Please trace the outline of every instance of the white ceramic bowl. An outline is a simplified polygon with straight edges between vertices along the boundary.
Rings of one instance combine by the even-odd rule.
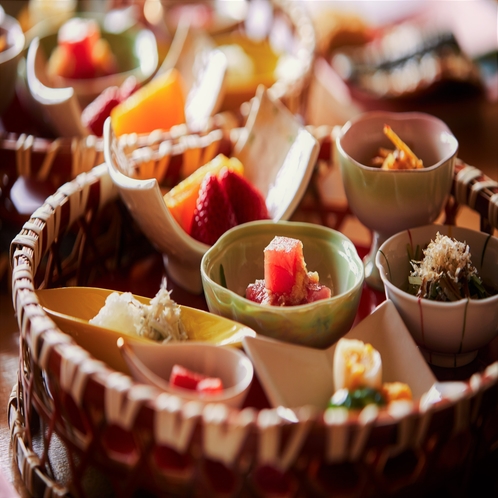
[[[366,279],[368,284],[377,289],[382,289],[382,284],[375,265],[375,255],[379,246],[390,236],[402,230],[434,222],[440,214],[448,198],[451,188],[458,145],[457,141],[446,124],[434,116],[422,113],[395,113],[380,111],[375,111],[363,114],[344,125],[336,141],[336,158],[339,163],[349,207],[362,224],[374,232],[371,251],[365,260]],[[423,162],[425,168],[413,170],[384,170],[378,167],[370,166],[372,158],[377,155],[379,147],[394,149],[394,145],[383,133],[384,124],[390,125],[395,133],[402,139]]]
[[[205,403],[224,403],[233,407],[240,407],[245,399],[253,378],[254,371],[252,363],[243,352],[235,348],[218,346],[195,342],[163,344],[153,344],[133,342],[121,338],[118,344],[132,376],[136,381],[152,385],[162,390],[188,400],[193,400]],[[224,388],[222,394],[201,394],[191,390],[179,388],[170,384],[168,380],[175,363],[195,372],[212,377],[221,378]]]
[[[10,103],[14,94],[17,77],[17,66],[24,47],[25,39],[22,29],[18,22],[12,17],[6,14],[0,5],[0,34],[6,35],[7,46],[6,49],[0,52],[0,117]]]
[[[235,143],[233,156],[239,158],[244,167],[244,175],[265,197],[270,216],[274,221],[285,220],[294,212],[306,189],[318,156],[319,146],[317,141],[280,102],[272,99],[264,88],[260,87],[245,126],[241,131],[239,140]],[[165,263],[169,276],[179,285],[189,291],[198,294],[202,292],[200,269],[201,259],[209,246],[194,239],[181,228],[167,208],[157,178],[141,180],[128,176],[128,160],[113,132],[110,119],[107,119],[104,131],[104,153],[110,174],[131,214],[146,236],[165,257]]]
[[[473,262],[485,284],[498,291],[498,239],[485,233],[461,227],[440,225],[429,225],[400,232],[383,243],[376,256],[376,263],[383,281],[387,298],[392,300],[406,325],[428,362],[438,366],[453,367],[464,365],[472,361],[476,357],[478,350],[490,342],[498,333],[498,294],[479,300],[470,300],[464,299],[453,302],[438,302],[426,299],[420,299],[407,292],[410,268],[407,247],[414,249],[418,245],[423,248],[436,237],[437,232],[454,238],[469,245]]]
[[[228,231],[207,251],[201,262],[201,273],[205,297],[210,311],[244,324],[259,333],[279,340],[319,348],[327,348],[350,330],[355,318],[361,295],[364,276],[362,263],[352,242],[340,232],[316,224],[292,222],[257,221],[245,224]],[[302,305],[281,307],[258,304],[245,298],[245,290],[249,284],[264,277],[264,249],[276,235],[285,236],[301,240],[308,271],[317,271],[321,283],[332,289],[332,297]],[[221,274],[223,272],[226,283],[225,288]]]

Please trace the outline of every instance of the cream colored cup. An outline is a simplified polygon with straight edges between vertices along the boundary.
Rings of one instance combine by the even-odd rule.
[[[432,115],[421,113],[396,113],[380,111],[376,111],[363,114],[345,124],[336,138],[335,160],[339,165],[349,206],[357,219],[374,233],[370,253],[364,258],[365,278],[368,285],[379,290],[384,288],[375,264],[375,255],[381,244],[389,237],[400,231],[434,222],[439,216],[447,201],[452,185],[458,142],[446,124]],[[385,136],[383,129],[385,124],[390,125],[393,130],[423,162],[425,168],[413,170],[385,170],[370,165],[380,147],[394,149],[392,142]]]

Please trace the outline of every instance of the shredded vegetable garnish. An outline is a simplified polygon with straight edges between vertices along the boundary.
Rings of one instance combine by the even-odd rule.
[[[160,342],[181,341],[189,339],[180,318],[181,311],[179,305],[171,299],[169,291],[162,287],[148,305],[143,304],[139,301],[129,292],[122,293],[114,292],[109,295],[104,306],[95,317],[91,319],[90,323],[133,335],[137,335]]]
[[[438,232],[435,239],[423,250],[424,258],[420,261],[410,260],[413,271],[410,272],[409,283],[416,296],[438,301],[454,301],[465,298],[479,299],[489,296],[476,269],[471,260],[470,247],[465,243],[441,234]]]
[[[381,166],[381,169],[398,170],[419,169],[423,168],[423,161],[418,158],[413,152],[400,138],[392,129],[389,125],[384,125],[383,132],[391,141],[396,146],[395,150],[391,150],[384,148],[379,148],[378,155],[372,161],[374,166]]]
[[[150,302],[148,309],[146,324],[141,334],[151,339],[165,342],[186,340],[188,337],[181,321],[181,311],[179,305],[170,298],[170,291],[161,288],[154,298]]]

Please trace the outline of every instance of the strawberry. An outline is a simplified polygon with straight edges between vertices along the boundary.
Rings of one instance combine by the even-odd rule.
[[[127,77],[121,85],[119,89],[119,97],[121,102],[125,100],[134,93],[140,88],[140,84],[135,76],[132,75]]]
[[[110,115],[111,110],[116,106],[134,93],[140,86],[137,80],[134,76],[128,76],[120,87],[112,86],[107,88],[93,101],[83,110],[81,118],[82,124],[88,128],[95,136],[103,136],[103,126],[105,121]]]
[[[251,221],[266,219],[270,218],[264,198],[257,188],[252,185],[246,178],[235,172],[227,169],[220,174],[220,182],[222,187],[225,191],[233,207],[237,223],[240,224]]]
[[[120,89],[116,86],[111,86],[106,89],[93,101],[84,109],[81,116],[82,124],[90,129],[93,134],[97,136],[102,136],[104,123],[113,108],[120,103]]]
[[[208,173],[202,181],[193,215],[190,235],[197,240],[206,244],[211,245],[225,232],[237,224],[236,218],[230,202],[218,179],[214,174]]]

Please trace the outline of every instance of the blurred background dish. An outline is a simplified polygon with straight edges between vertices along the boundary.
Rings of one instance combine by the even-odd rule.
[[[154,35],[150,30],[137,27],[130,27],[123,31],[111,31],[105,18],[96,14],[86,13],[69,21],[54,31],[49,21],[37,24],[31,31],[26,66],[29,89],[32,97],[39,105],[49,107],[52,101],[57,99],[57,92],[43,92],[36,80],[41,81],[44,86],[55,90],[60,88],[62,93],[67,92],[66,88],[72,88],[81,111],[109,87],[121,86],[128,77],[133,76],[137,85],[141,85],[153,76],[157,69],[158,61],[157,43]],[[64,132],[65,126],[53,121],[49,122],[61,136],[78,136],[85,133],[81,129],[79,134],[69,135],[74,128]],[[61,42],[61,30],[72,32],[75,39],[65,40],[71,35],[64,35]],[[44,56],[47,63],[42,65],[39,60]],[[108,69],[98,70],[97,63]],[[29,49],[36,52],[30,56]],[[81,127],[81,116],[73,116],[79,118]]]
[[[89,129],[82,124],[81,115],[82,109],[77,97],[74,87],[56,88],[51,87],[46,74],[46,58],[40,46],[40,39],[36,37],[30,42],[26,60],[26,79],[33,105],[39,107],[37,111],[54,131],[62,137],[77,137],[89,135]]]
[[[460,143],[459,155],[462,160],[474,164],[492,178],[498,181],[498,144],[493,138],[498,132],[496,109],[498,102],[498,41],[496,35],[496,2],[492,0],[477,0],[473,2],[395,2],[370,1],[322,2],[307,0],[310,15],[316,28],[317,40],[317,56],[311,83],[307,111],[307,122],[316,125],[340,125],[362,112],[377,110],[400,112],[427,112],[446,122]]]

